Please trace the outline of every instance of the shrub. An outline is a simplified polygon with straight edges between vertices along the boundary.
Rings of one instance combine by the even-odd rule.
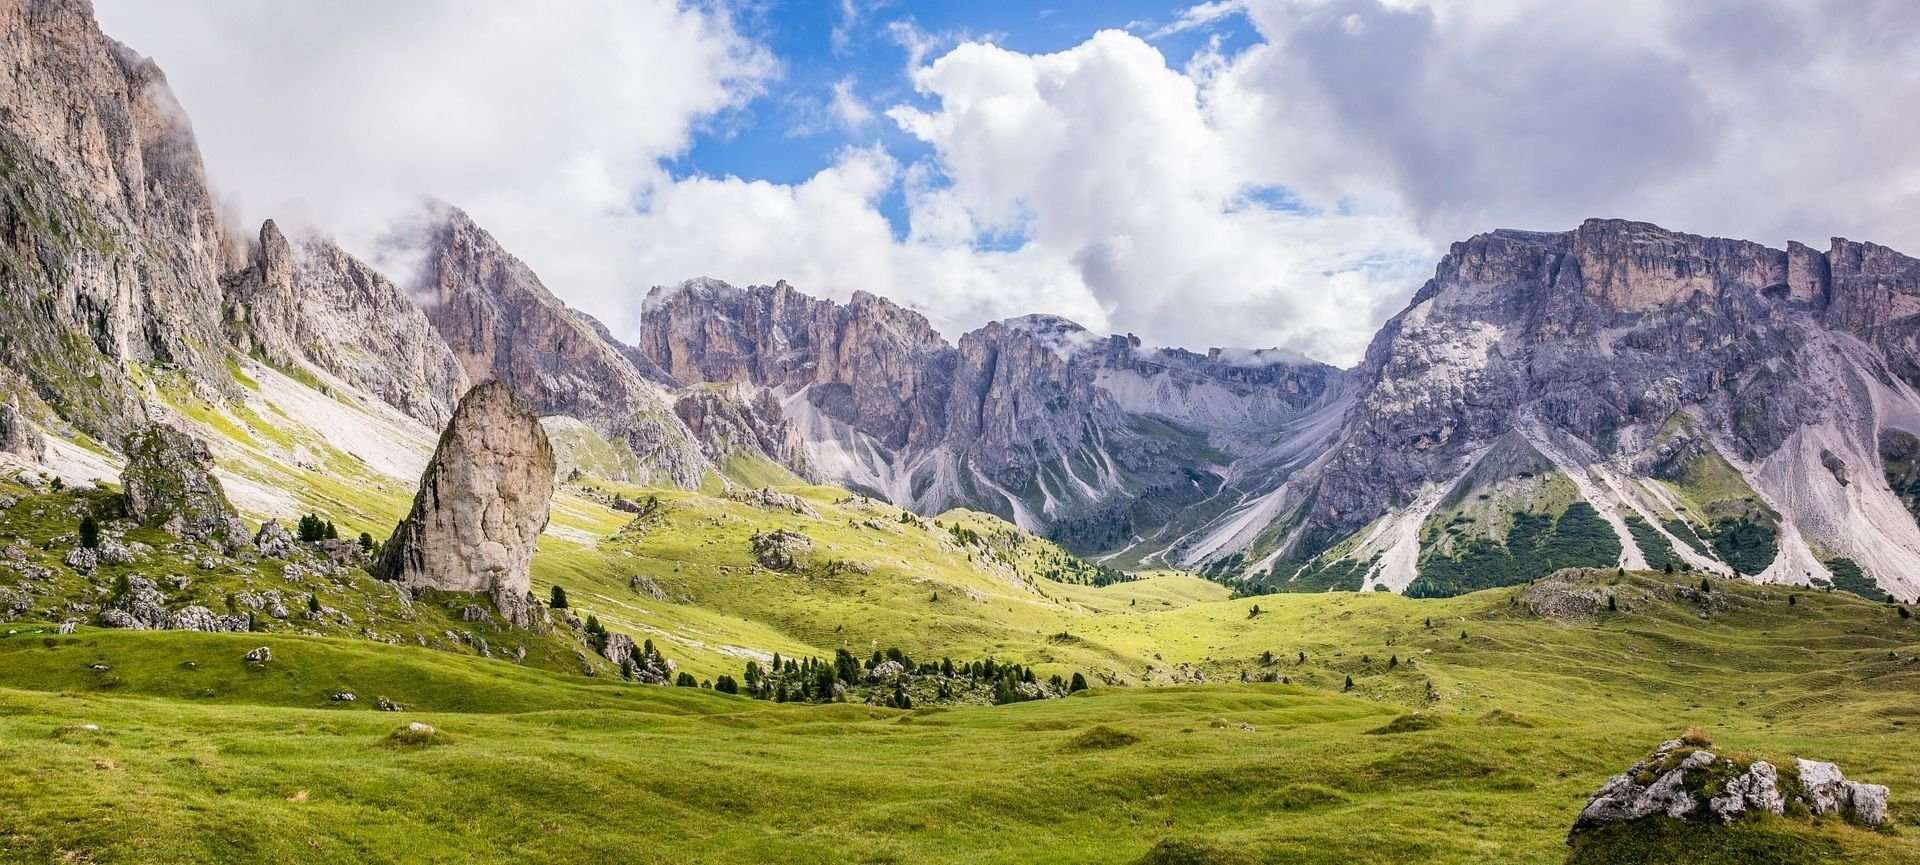
[[[1081,731],[1070,738],[1067,743],[1069,747],[1078,750],[1110,750],[1129,746],[1138,742],[1139,738],[1131,733],[1105,725],[1097,725]]]
[[[568,599],[565,590],[560,585],[556,585],[551,588],[549,606],[553,609],[568,609]]]
[[[92,515],[86,515],[81,520],[78,527],[79,543],[83,548],[94,549],[99,546],[99,530],[98,523]]]
[[[678,687],[697,687],[698,682],[689,672],[681,671],[676,678],[675,685]]]

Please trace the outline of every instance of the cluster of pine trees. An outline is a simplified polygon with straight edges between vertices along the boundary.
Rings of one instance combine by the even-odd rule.
[[[766,666],[749,659],[743,672],[744,693],[755,698],[784,702],[834,702],[864,692],[865,701],[911,709],[917,691],[923,701],[954,702],[968,696],[987,697],[994,705],[1060,696],[1087,688],[1086,678],[1076,672],[1069,681],[1056,674],[1042,681],[1030,667],[1001,663],[991,659],[958,663],[944,657],[939,661],[918,662],[897,648],[888,648],[864,660],[841,648],[831,661],[814,657],[784,658],[776,653]],[[888,663],[898,665],[898,672],[874,673]]]
[[[311,543],[323,540],[331,540],[340,538],[337,529],[331,520],[323,519],[316,514],[309,513],[300,517],[298,522],[296,536],[300,542]]]

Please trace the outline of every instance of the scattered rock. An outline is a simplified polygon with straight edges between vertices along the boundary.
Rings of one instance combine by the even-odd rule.
[[[423,722],[414,721],[393,732],[388,739],[390,745],[406,747],[421,747],[446,743],[446,737],[434,727]]]
[[[269,664],[273,661],[273,654],[271,648],[266,646],[260,646],[246,653],[243,657],[243,661],[249,665],[262,666]]]
[[[262,555],[272,558],[285,559],[294,556],[300,548],[293,534],[275,519],[267,519],[260,527],[253,537],[253,547]]]
[[[813,550],[814,544],[810,538],[798,532],[782,529],[754,534],[751,539],[751,547],[756,560],[763,566],[776,571],[794,571],[802,566],[805,555]]]
[[[473,623],[492,623],[492,616],[488,609],[476,604],[464,605],[461,611],[461,619],[466,622]]]
[[[1625,772],[1610,779],[1591,798],[1574,823],[1567,840],[1571,846],[1580,836],[1604,826],[1654,817],[1731,823],[1751,813],[1790,814],[1796,801],[1811,815],[1835,814],[1865,826],[1876,827],[1886,822],[1887,787],[1848,781],[1833,764],[1806,760],[1795,761],[1799,785],[1784,785],[1775,764],[1757,760],[1744,765],[1697,745],[1677,739],[1665,742]]]
[[[58,633],[62,635],[66,635],[75,633],[79,623],[73,620],[68,620],[61,623],[58,627]]]
[[[440,439],[409,514],[389,538],[373,571],[381,578],[450,591],[489,593],[503,616],[517,626],[532,624],[529,567],[537,538],[547,525],[554,480],[554,452],[536,416],[524,407],[505,384],[491,380],[475,387],[462,398]]]
[[[905,668],[899,661],[885,660],[868,670],[866,677],[868,682],[877,683],[892,683],[898,680],[905,672]]]
[[[65,564],[76,572],[83,575],[90,575],[95,571],[99,563],[99,557],[97,551],[91,548],[77,547],[68,551],[63,560]]]
[[[377,696],[375,704],[377,710],[381,711],[392,712],[402,711],[404,708],[402,705],[390,700],[384,696]]]
[[[248,624],[245,617],[226,615],[216,615],[208,608],[198,605],[185,607],[170,614],[164,629],[207,632],[244,632],[248,630]]]
[[[729,489],[725,495],[729,499],[765,509],[787,511],[795,514],[818,518],[818,512],[804,500],[794,495],[767,488],[756,489]]]
[[[331,702],[355,702],[358,698],[353,692],[347,691],[339,691],[331,694],[329,698]]]

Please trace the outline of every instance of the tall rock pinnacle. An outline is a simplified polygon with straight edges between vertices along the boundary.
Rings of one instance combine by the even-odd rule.
[[[473,388],[460,400],[424,473],[410,515],[397,526],[374,569],[377,576],[415,586],[452,591],[489,593],[505,618],[521,627],[530,623],[530,564],[538,537],[548,523],[556,457],[538,420],[503,383],[490,380]]]

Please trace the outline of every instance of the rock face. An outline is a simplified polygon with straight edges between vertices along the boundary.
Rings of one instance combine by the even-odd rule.
[[[0,405],[0,451],[34,462],[43,461],[46,451],[46,440],[34,429],[20,408],[17,397],[9,397],[5,403]]]
[[[566,307],[543,285],[537,276],[458,209],[439,205],[429,217],[422,281],[431,298],[426,315],[472,381],[492,379],[505,383],[538,414],[576,417],[630,448],[653,484],[696,486],[707,465],[694,438],[674,412],[672,401],[661,385],[645,378],[631,360],[605,337],[597,322]]]
[[[1064,318],[1037,315],[990,324],[950,345],[918,314],[861,291],[843,305],[806,296],[786,284],[738,288],[709,279],[650,292],[636,348],[677,382],[745,385],[770,390],[803,443],[812,468],[825,478],[928,514],[961,504],[995,512],[1082,549],[1109,549],[1161,529],[1187,505],[1219,491],[1227,458],[1215,445],[1254,454],[1272,446],[1275,426],[1296,418],[1337,393],[1338,370],[1296,358],[1247,353],[1245,366],[1181,351],[1140,352],[1137,339],[1097,337]]]
[[[491,380],[477,386],[461,399],[424,474],[410,514],[395,528],[374,568],[375,576],[417,587],[489,594],[504,617],[521,627],[531,623],[529,568],[536,541],[548,523],[555,457],[537,417],[525,408],[505,384]]]
[[[146,415],[122,365],[128,362],[173,363],[204,389],[230,388],[222,366],[219,275],[223,270],[223,240],[189,124],[155,64],[100,33],[85,0],[0,1],[0,45],[10,59],[9,73],[0,84],[0,157],[4,157],[10,194],[0,204],[0,241],[10,253],[0,257],[0,358],[67,421],[103,440],[117,441]]]
[[[820,477],[807,452],[806,443],[785,416],[777,398],[770,389],[753,390],[740,386],[695,386],[683,390],[677,395],[674,412],[694,435],[707,459],[718,465],[726,465],[730,460],[741,457],[762,457],[788,469],[805,481],[819,481]]]
[[[456,400],[469,388],[467,373],[418,307],[384,276],[323,238],[309,238],[292,245],[270,219],[261,228],[248,265],[225,278],[228,338],[239,349],[283,368],[309,362],[435,428],[444,424]]]
[[[1920,529],[1905,505],[1880,478],[1880,436],[1920,424],[1912,361],[1920,310],[1920,265],[1887,249],[1837,240],[1826,254],[1796,244],[1783,252],[1748,242],[1686,235],[1643,223],[1594,219],[1567,233],[1495,231],[1455,245],[1407,308],[1383,327],[1348,383],[1350,406],[1302,470],[1275,478],[1256,505],[1229,512],[1177,550],[1177,560],[1285,588],[1326,572],[1348,572],[1352,588],[1445,589],[1421,577],[1505,570],[1504,583],[1540,576],[1554,564],[1645,566],[1671,560],[1700,569],[1802,583],[1833,580],[1829,563],[1845,558],[1903,598],[1920,594]],[[1472,502],[1492,499],[1516,510],[1557,497],[1590,506],[1580,518],[1610,537],[1593,561],[1520,554]]]
[[[1800,759],[1792,769],[1793,783],[1783,785],[1782,772],[1764,759],[1742,764],[1676,738],[1665,742],[1626,772],[1609,779],[1589,800],[1569,833],[1568,844],[1575,844],[1584,835],[1613,824],[1655,818],[1732,823],[1751,814],[1833,815],[1869,827],[1878,827],[1887,820],[1887,787],[1848,781],[1833,764]]]
[[[230,545],[246,543],[249,539],[214,472],[213,457],[205,442],[165,424],[150,421],[129,434],[123,447],[128,462],[121,476],[128,516],[146,525],[159,525],[179,537],[200,540],[218,540]]]

